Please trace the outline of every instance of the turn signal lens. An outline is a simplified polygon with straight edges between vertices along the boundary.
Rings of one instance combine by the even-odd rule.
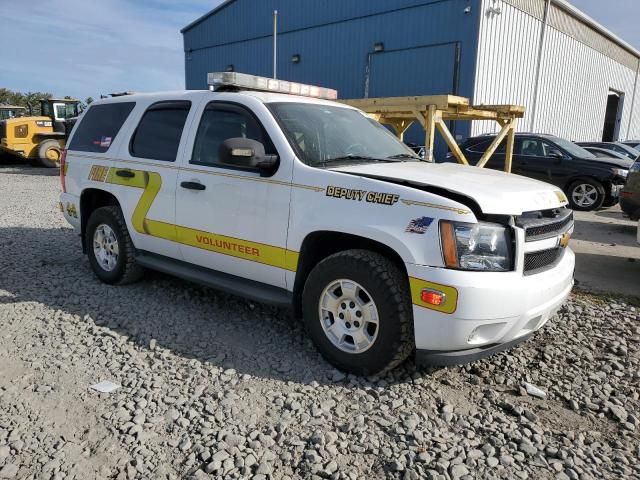
[[[443,254],[446,266],[450,268],[456,268],[459,266],[455,233],[453,224],[448,222],[441,222],[440,227],[441,239]]]
[[[425,289],[427,290],[422,290],[421,295],[421,300],[426,303],[432,305],[439,306],[444,304],[446,296],[444,293],[438,291]]]

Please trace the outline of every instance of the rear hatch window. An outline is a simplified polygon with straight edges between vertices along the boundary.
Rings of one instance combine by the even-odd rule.
[[[69,150],[78,151],[101,153],[107,152],[114,141],[119,131],[134,107],[136,102],[118,102],[91,106],[80,120],[72,139],[68,147]]]

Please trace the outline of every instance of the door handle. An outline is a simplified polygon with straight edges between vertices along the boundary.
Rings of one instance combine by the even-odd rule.
[[[117,170],[116,173],[117,176],[124,178],[133,178],[135,175],[135,173],[129,170]]]
[[[201,191],[206,189],[206,186],[198,182],[193,182],[185,181],[180,184],[182,188],[197,190]]]

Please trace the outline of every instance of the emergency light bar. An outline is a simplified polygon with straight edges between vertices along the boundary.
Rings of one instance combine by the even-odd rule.
[[[289,94],[331,100],[337,100],[337,90],[280,80],[235,72],[214,72],[208,74],[208,84],[212,90],[216,90],[222,87],[235,87],[243,89]]]

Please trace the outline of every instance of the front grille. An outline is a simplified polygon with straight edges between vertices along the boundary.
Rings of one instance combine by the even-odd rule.
[[[564,252],[564,248],[556,248],[529,253],[525,254],[524,261],[524,275],[530,275],[544,271],[549,269],[556,265],[561,259]]]
[[[553,237],[565,232],[570,229],[574,220],[573,213],[569,208],[549,211],[532,212],[517,219],[516,224],[525,230],[525,241],[528,242],[540,240]]]

